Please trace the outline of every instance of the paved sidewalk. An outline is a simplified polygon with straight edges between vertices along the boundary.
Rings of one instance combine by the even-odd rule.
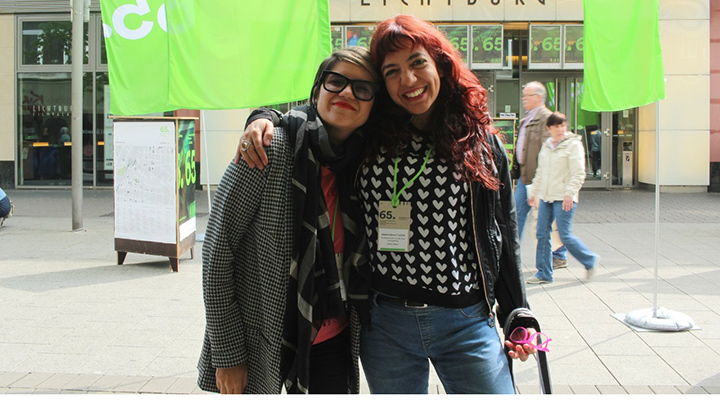
[[[178,273],[171,272],[167,258],[129,253],[123,266],[117,266],[113,242],[113,203],[111,190],[85,190],[83,208],[84,230],[72,232],[70,190],[8,190],[15,205],[15,214],[0,230],[0,393],[147,393],[190,394],[201,393],[195,385],[196,365],[205,326],[201,292],[201,243],[196,244],[194,260],[188,254],[181,259]],[[641,190],[627,191],[582,191],[573,232],[602,257],[600,273],[588,283],[581,265],[570,257],[567,270],[557,270],[554,284],[527,286],[529,301],[551,339],[549,358],[554,391],[559,394],[635,394],[720,393],[720,194],[661,194],[659,282],[655,285],[654,193]],[[659,306],[681,312],[695,319],[698,329],[677,333],[637,332],[612,316],[651,306],[656,287]],[[515,375],[521,393],[538,393],[535,362],[515,363]],[[208,216],[207,193],[197,192],[198,232],[204,232]],[[526,235],[522,252],[527,278],[534,268],[534,239]],[[431,388],[437,393],[444,392],[435,374],[431,375]]]

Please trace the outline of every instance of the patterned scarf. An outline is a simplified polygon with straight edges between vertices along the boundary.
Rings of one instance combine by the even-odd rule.
[[[336,263],[328,212],[321,185],[321,165],[326,166],[336,174],[339,199],[345,238],[343,266],[349,269],[352,261],[358,262],[357,254],[352,253],[360,249],[359,245],[364,242],[364,227],[359,236],[355,220],[360,208],[353,190],[353,179],[359,158],[364,151],[364,141],[360,133],[352,134],[341,147],[331,144],[326,130],[313,107],[302,106],[294,109],[283,117],[283,123],[295,147],[293,169],[293,248],[284,325],[281,364],[281,378],[285,378],[287,393],[307,393],[309,384],[309,356],[312,343],[324,320],[348,316],[341,295],[339,274]]]

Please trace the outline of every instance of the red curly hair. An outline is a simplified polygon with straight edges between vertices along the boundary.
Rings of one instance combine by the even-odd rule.
[[[458,52],[442,33],[429,23],[410,15],[399,15],[378,24],[371,40],[371,53],[376,69],[380,71],[386,55],[402,49],[423,47],[434,60],[441,77],[440,91],[435,101],[434,115],[429,128],[422,129],[431,131],[435,139],[435,149],[440,156],[455,164],[457,171],[464,180],[481,182],[488,189],[495,190],[499,189],[499,181],[493,169],[492,137],[498,132],[492,125],[487,106],[487,93],[473,72],[467,68]],[[376,123],[380,126],[382,135],[369,138],[369,148],[371,155],[376,157],[382,147],[394,157],[407,145],[412,134],[408,127],[409,119],[407,112],[394,104],[385,90],[375,102],[380,104],[378,110],[380,116]]]

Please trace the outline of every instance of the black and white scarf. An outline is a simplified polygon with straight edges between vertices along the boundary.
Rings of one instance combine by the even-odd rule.
[[[281,364],[281,377],[285,379],[287,393],[307,393],[309,385],[309,357],[311,346],[323,321],[347,316],[341,294],[339,274],[337,267],[327,208],[321,184],[321,165],[325,166],[336,174],[339,200],[344,232],[344,248],[343,267],[362,261],[356,252],[362,249],[364,230],[358,236],[358,225],[354,220],[360,211],[353,189],[353,180],[360,156],[364,151],[364,141],[359,131],[351,135],[341,147],[331,144],[326,130],[313,107],[301,106],[284,115],[281,122],[295,146],[293,166],[293,248],[284,325]]]

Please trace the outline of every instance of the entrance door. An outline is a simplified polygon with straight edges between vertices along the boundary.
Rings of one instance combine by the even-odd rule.
[[[633,109],[611,112],[590,112],[582,109],[583,77],[567,77],[567,83],[570,114],[568,114],[569,130],[582,136],[586,154],[586,168],[587,176],[584,187],[633,187],[635,183],[636,161],[635,147],[636,143],[636,134],[635,127],[637,110]]]
[[[581,135],[585,154],[586,178],[583,188],[606,188],[610,187],[609,174],[610,169],[607,157],[609,153],[609,137],[611,125],[609,113],[587,111],[582,109],[583,77],[566,77],[567,89],[568,109],[566,114],[568,119],[568,130],[577,134]]]
[[[530,81],[538,81],[544,84],[548,93],[546,105],[551,111],[559,111],[566,115],[568,122],[568,130],[581,135],[586,157],[586,180],[583,187],[591,188],[631,187],[635,184],[636,158],[635,148],[636,142],[635,120],[637,110],[633,109],[615,112],[591,112],[582,109],[583,79],[581,75],[569,75],[559,76],[543,74],[544,75],[524,75],[523,86]]]

